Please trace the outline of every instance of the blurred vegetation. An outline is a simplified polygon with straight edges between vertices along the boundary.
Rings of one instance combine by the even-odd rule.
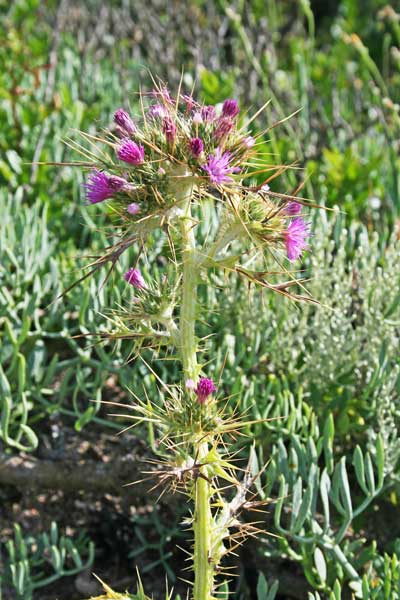
[[[294,165],[270,186],[289,192],[303,183],[302,194],[335,211],[323,211],[315,218],[313,248],[305,262],[311,292],[322,306],[296,306],[273,296],[252,294],[250,312],[247,291],[236,281],[216,292],[202,285],[202,301],[214,309],[204,335],[213,332],[206,351],[216,376],[224,365],[223,390],[255,418],[276,417],[263,424],[255,424],[246,433],[255,443],[255,460],[272,459],[262,482],[262,495],[281,500],[271,506],[271,533],[284,533],[279,541],[263,540],[254,564],[266,575],[258,578],[259,600],[291,597],[335,600],[350,597],[348,583],[358,598],[399,599],[400,528],[389,520],[399,501],[399,401],[400,273],[399,266],[400,208],[400,9],[384,1],[260,0],[167,2],[152,0],[98,2],[19,0],[0,2],[0,394],[0,444],[4,460],[20,452],[42,457],[48,444],[63,457],[63,429],[101,436],[112,434],[123,423],[108,417],[101,400],[128,399],[127,388],[156,393],[154,377],[140,360],[127,364],[129,349],[124,343],[104,347],[74,336],[107,329],[102,308],[125,301],[127,291],[117,276],[112,286],[100,286],[106,273],[99,273],[56,301],[62,291],[80,276],[84,259],[107,242],[104,213],[84,206],[82,173],[70,166],[40,165],[78,160],[65,142],[76,128],[91,132],[109,121],[119,105],[140,113],[135,92],[139,86],[151,87],[150,71],[176,87],[182,74],[186,90],[196,84],[198,94],[211,104],[233,95],[253,113],[269,99],[270,104],[253,125],[258,131],[296,112],[293,117],[265,134],[262,150],[272,164]],[[96,537],[89,521],[62,538],[46,518],[44,503],[37,537],[10,522],[12,502],[28,503],[5,485],[1,497],[0,561],[3,598],[48,598],[33,591],[40,585],[86,568],[94,560],[85,535]],[[137,505],[135,516],[129,518],[128,564],[132,581],[135,561],[149,571],[162,563],[173,583],[174,569],[182,559],[176,546],[180,531],[170,514],[170,531],[160,516]],[[277,587],[269,580],[274,560],[284,570],[283,560],[295,565],[301,586]],[[242,574],[234,590],[242,600],[254,597],[244,554]],[[157,374],[169,381],[180,377],[171,361],[156,363]],[[57,519],[63,531],[71,525],[61,506]],[[51,597],[83,597],[67,587]],[[152,445],[152,431],[135,432],[145,444]],[[351,502],[337,491],[345,485],[351,490]],[[374,522],[379,513],[387,513],[389,523]],[[153,580],[156,599],[162,585]],[[129,263],[124,257],[119,272]]]

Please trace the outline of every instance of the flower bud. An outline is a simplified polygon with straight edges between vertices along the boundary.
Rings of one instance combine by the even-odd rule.
[[[204,145],[202,139],[197,137],[190,140],[190,149],[191,153],[194,158],[198,158],[202,153],[204,149]]]
[[[174,143],[176,132],[176,127],[174,122],[170,116],[165,116],[163,119],[163,133],[165,134],[167,142],[170,144]]]
[[[196,391],[197,399],[200,404],[204,404],[212,393],[216,391],[216,388],[212,380],[208,378],[200,378],[199,382],[195,391]]]
[[[140,211],[140,207],[138,203],[133,202],[127,206],[127,212],[131,215],[135,215],[139,213]]]
[[[229,117],[221,117],[218,121],[215,128],[214,133],[215,138],[219,141],[230,133],[234,126],[234,124],[231,118]]]
[[[114,121],[117,125],[122,131],[129,135],[135,133],[137,129],[133,121],[127,112],[124,109],[120,108],[114,113]]]
[[[124,275],[124,279],[131,285],[137,289],[142,289],[146,287],[145,281],[139,270],[134,268],[130,268]]]
[[[196,389],[196,385],[193,379],[187,379],[185,383],[185,386],[187,390],[194,390]]]
[[[216,111],[214,106],[210,105],[202,107],[201,112],[201,116],[203,121],[206,122],[211,122],[215,120],[216,116]]]
[[[223,116],[228,117],[234,118],[235,117],[239,114],[240,110],[238,103],[235,99],[226,99],[223,104],[222,111]]]
[[[300,213],[302,209],[302,205],[300,203],[293,201],[289,201],[284,208],[284,212],[289,215],[293,216],[298,214]]]

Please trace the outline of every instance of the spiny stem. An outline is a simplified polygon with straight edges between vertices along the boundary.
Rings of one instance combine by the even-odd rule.
[[[182,296],[180,316],[180,334],[181,352],[184,374],[186,378],[196,379],[198,372],[196,353],[197,347],[195,333],[198,267],[196,260],[195,238],[193,230],[193,224],[191,219],[190,204],[190,198],[185,208],[185,213],[181,220],[182,246],[183,275],[182,284]]]
[[[194,568],[195,578],[193,594],[193,600],[208,600],[212,598],[214,566],[212,562],[211,549],[211,535],[213,519],[210,507],[210,485],[205,478],[199,476],[196,481],[195,489],[194,536]],[[208,445],[206,441],[198,445],[198,459],[200,463],[208,455]],[[201,471],[203,475],[204,467]]]
[[[197,344],[195,334],[197,294],[197,286],[199,266],[196,255],[196,246],[191,215],[191,199],[189,194],[184,207],[184,213],[181,219],[182,251],[183,270],[182,279],[182,293],[180,319],[180,348],[184,374],[185,378],[196,379],[198,375],[197,355]],[[207,479],[206,468],[202,467],[195,483],[194,512],[194,574],[195,578],[193,596],[193,600],[208,600],[212,598],[213,582],[213,565],[211,561],[211,536],[213,519],[210,507],[211,490]],[[208,454],[208,443],[202,439],[194,443],[197,461],[201,463]]]

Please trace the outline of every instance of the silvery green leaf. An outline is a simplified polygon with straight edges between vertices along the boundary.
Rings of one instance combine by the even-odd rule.
[[[365,477],[364,458],[361,449],[359,445],[357,445],[354,451],[353,456],[353,463],[358,483],[365,494],[369,494],[366,484]]]
[[[322,583],[326,583],[327,573],[327,569],[325,559],[323,553],[319,547],[317,546],[314,552],[314,563],[319,577]]]
[[[260,572],[258,577],[256,593],[257,593],[257,600],[266,600],[268,591],[268,586],[267,581],[264,575]]]
[[[320,484],[320,492],[324,514],[324,527],[325,529],[329,528],[330,520],[329,495],[331,484],[329,476],[325,468],[321,475]]]
[[[292,506],[290,524],[290,530],[294,532],[294,526],[298,516],[302,499],[302,481],[301,477],[298,477],[293,487],[292,492]]]
[[[325,422],[324,430],[323,435],[323,442],[325,462],[328,473],[331,474],[334,468],[333,455],[333,445],[335,429],[334,426],[334,422],[332,414],[330,413]]]
[[[275,598],[279,588],[279,582],[277,579],[270,587],[266,600],[275,600]]]
[[[301,529],[306,519],[311,516],[310,513],[310,509],[312,498],[313,492],[312,487],[308,486],[303,496],[298,516],[294,524],[292,532],[297,533]]]
[[[370,495],[374,495],[376,489],[374,472],[372,460],[369,452],[367,452],[365,459],[365,470],[366,478],[369,494]]]

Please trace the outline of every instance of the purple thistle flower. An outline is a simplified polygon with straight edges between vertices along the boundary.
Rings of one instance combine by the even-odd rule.
[[[284,208],[284,212],[289,215],[293,216],[298,214],[300,213],[302,209],[302,205],[300,203],[293,201],[289,201]]]
[[[300,257],[303,251],[308,246],[306,240],[310,233],[310,226],[300,216],[290,221],[286,231],[283,233],[284,237],[287,255],[290,261],[294,261]]]
[[[136,144],[136,143],[129,139],[124,139],[120,144],[117,151],[117,155],[119,159],[123,161],[137,166],[143,163],[144,159],[144,147],[141,145]]]
[[[142,275],[141,274],[140,270],[134,268],[130,268],[124,275],[124,278],[126,281],[137,289],[142,289],[146,287],[145,281]]]
[[[214,137],[219,141],[220,140],[229,134],[232,129],[234,125],[232,119],[229,117],[220,117],[218,120],[214,133]]]
[[[123,131],[126,134],[131,134],[136,133],[137,129],[133,121],[127,112],[123,108],[119,108],[114,114],[114,122],[118,125],[119,129]]]
[[[155,104],[150,106],[146,115],[152,118],[163,118],[168,115],[168,111],[163,104]]]
[[[235,117],[239,114],[240,110],[238,103],[235,99],[226,99],[223,104],[222,111],[223,116],[228,117],[234,118]]]
[[[138,203],[132,202],[134,203],[129,204],[126,209],[129,214],[134,216],[140,212],[140,206]]]
[[[209,396],[217,390],[212,380],[208,378],[200,378],[199,382],[195,391],[197,396],[198,401],[200,404],[204,404]]]
[[[215,120],[216,116],[216,110],[214,106],[210,105],[202,107],[201,112],[201,116],[204,122],[211,122]]]
[[[87,200],[92,204],[101,202],[114,196],[114,194],[121,191],[128,184],[124,179],[117,176],[109,176],[98,170],[94,170],[89,177],[88,182],[85,184]]]
[[[171,144],[174,142],[176,133],[176,128],[175,124],[173,120],[170,116],[165,116],[163,119],[163,123],[162,128],[164,133],[166,137],[167,143]]]
[[[220,147],[218,147],[215,152],[215,155],[209,155],[207,163],[208,164],[202,165],[202,169],[208,173],[210,180],[213,184],[218,185],[231,182],[232,178],[227,175],[235,171],[235,168],[229,165],[229,160],[231,155],[228,151],[223,154]]]
[[[198,137],[190,139],[190,149],[191,153],[194,158],[198,158],[202,153],[204,149],[204,145],[202,139]]]

